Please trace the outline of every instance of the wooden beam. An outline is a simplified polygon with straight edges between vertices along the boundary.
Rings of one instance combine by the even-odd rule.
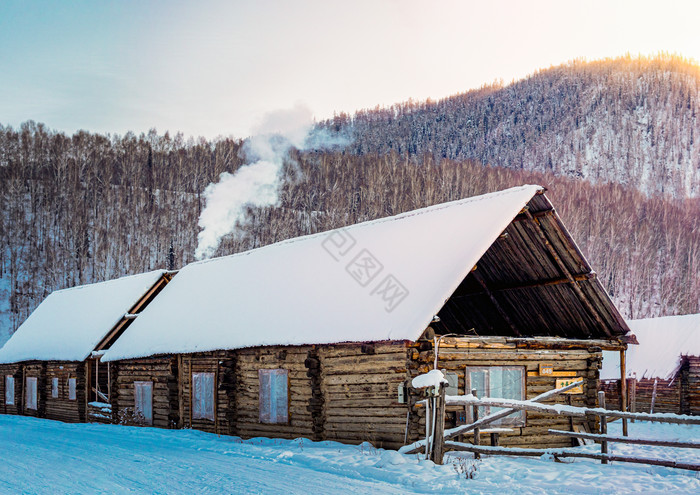
[[[483,289],[493,304],[497,311],[500,315],[507,323],[510,327],[513,332],[516,336],[521,336],[521,334],[513,322],[497,300],[486,284],[483,278],[480,274],[478,270],[474,270],[471,274]]]
[[[544,287],[570,283],[569,278],[563,277],[561,278],[549,279],[534,281],[520,284],[496,285],[489,286],[491,292],[513,291]],[[592,272],[591,273],[572,275],[572,277],[576,282],[593,280],[597,277],[596,273]],[[475,292],[461,292],[454,294],[453,298],[467,297],[475,295],[484,295],[485,291],[479,291]]]
[[[622,436],[604,435],[579,432],[581,433],[553,429],[549,429],[548,434],[596,440],[604,440],[615,443],[622,443],[655,446],[664,446],[682,448],[689,448],[700,449],[700,442],[684,442],[664,440],[655,439],[633,438]]]
[[[555,215],[555,211],[552,207],[552,209],[544,210],[529,214],[536,218],[551,216]],[[524,213],[529,210],[525,209],[515,217],[513,221],[516,222],[526,221],[530,218]]]
[[[535,349],[589,349],[592,347],[599,347],[603,350],[611,350],[618,351],[626,348],[625,344],[613,339],[609,340],[599,339],[571,339],[560,337],[551,337],[547,336],[537,337],[500,337],[478,336],[460,336],[458,337],[444,337],[441,343],[441,347],[470,348],[512,348]]]
[[[164,274],[143,297],[140,298],[128,312],[106,336],[99,343],[94,350],[97,351],[102,350],[117,336],[119,336],[120,332],[135,318],[137,313],[141,310],[152,295],[157,291],[163,288],[169,281],[173,277],[166,274]]]
[[[575,457],[620,462],[636,463],[640,464],[655,465],[695,471],[700,471],[700,464],[695,464],[666,460],[606,454],[602,454],[574,451],[559,451],[555,449],[537,449],[505,447],[478,446],[455,442],[445,442],[445,444],[450,450],[459,451],[464,451],[488,455],[498,455],[527,456],[540,457],[544,455],[551,455],[556,459],[560,458]]]
[[[529,224],[535,227],[536,233],[543,243],[545,247],[552,257],[562,274],[568,279],[569,283],[585,307],[598,324],[609,337],[613,336],[598,312],[593,306],[576,281],[573,277],[569,270],[561,259],[544,232],[538,219],[533,216],[529,211],[525,210],[524,214],[527,216],[530,221]]]

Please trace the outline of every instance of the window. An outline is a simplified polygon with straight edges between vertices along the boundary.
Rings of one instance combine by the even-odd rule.
[[[259,421],[262,423],[288,423],[288,370],[282,369],[261,369],[259,372]]]
[[[69,392],[69,400],[76,400],[76,378],[69,378],[68,380]]]
[[[5,405],[15,405],[15,386],[14,377],[10,375],[6,375],[5,380]]]
[[[28,409],[37,410],[37,377],[26,377],[26,382],[25,403],[25,407]]]
[[[478,397],[484,397],[525,400],[525,368],[520,366],[509,366],[505,367],[467,367],[465,375],[466,389],[468,395],[472,389],[476,389]],[[492,425],[517,426],[525,426],[525,411],[520,411],[496,421]],[[504,408],[488,406],[479,406],[479,418],[496,412]],[[467,407],[467,416],[471,422],[471,407]]]
[[[52,380],[51,394],[52,398],[58,398],[59,396],[59,378],[55,377]]]
[[[193,419],[208,419],[214,421],[214,398],[215,394],[214,383],[214,373],[192,373],[193,394],[192,399],[192,415]]]
[[[135,381],[134,384],[135,406],[135,413],[140,416],[144,424],[151,425],[153,424],[152,404],[153,386],[153,381]]]

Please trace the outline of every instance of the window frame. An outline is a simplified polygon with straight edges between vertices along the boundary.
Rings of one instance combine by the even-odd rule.
[[[38,409],[38,381],[37,377],[27,376],[25,378],[25,386],[24,403],[26,409],[37,411]]]
[[[215,373],[211,372],[193,372],[191,376],[192,396],[192,419],[204,419],[214,421],[216,412],[216,381]],[[211,390],[204,390],[201,388],[209,382],[211,386]],[[206,404],[207,399],[210,399],[210,403]]]
[[[5,375],[5,405],[16,405],[15,396],[15,377],[12,375]]]
[[[472,389],[471,378],[471,372],[486,372],[486,377],[485,384],[486,394],[479,398],[491,397],[490,383],[491,381],[491,370],[497,369],[506,370],[518,370],[521,374],[521,398],[514,400],[525,400],[527,397],[527,385],[526,378],[527,374],[525,366],[511,365],[503,366],[465,366],[465,390],[466,394],[470,394]],[[490,423],[495,427],[525,427],[527,422],[527,416],[526,411],[523,410]],[[497,410],[505,409],[495,406],[479,406],[479,414],[481,418],[492,413],[492,407]],[[466,406],[466,416],[469,423],[473,422],[472,411],[472,406]]]
[[[153,381],[134,381],[134,413],[137,415],[140,411],[144,420],[143,424],[148,425],[153,425]],[[139,407],[139,396],[138,389],[141,388],[150,388],[150,403],[149,401],[150,409],[147,416],[144,411],[143,404]]]
[[[69,377],[68,380],[68,399],[72,401],[78,400],[77,399],[77,378],[73,377]]]
[[[52,377],[51,390],[51,398],[55,399],[59,398],[60,392],[59,393],[60,387],[60,379],[57,377]]]
[[[266,424],[290,424],[290,418],[289,406],[290,400],[289,370],[281,368],[274,369],[258,369],[259,387],[259,422]],[[280,391],[279,384],[284,384],[284,390],[285,396],[275,395],[272,393]],[[283,414],[279,414],[282,412],[281,404],[283,407]]]

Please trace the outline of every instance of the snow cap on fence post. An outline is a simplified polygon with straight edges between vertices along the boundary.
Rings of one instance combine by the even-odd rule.
[[[441,370],[434,369],[424,374],[419,375],[413,378],[411,384],[413,388],[418,389],[429,387],[434,387],[437,392],[441,384],[446,384],[447,386],[448,382]]]

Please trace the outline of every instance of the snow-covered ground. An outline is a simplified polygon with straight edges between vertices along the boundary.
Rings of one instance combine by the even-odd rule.
[[[373,448],[369,445],[350,446],[332,442],[312,442],[305,440],[254,439],[243,441],[236,437],[218,436],[190,430],[166,430],[106,425],[68,424],[25,417],[0,415],[0,493],[360,493],[497,493],[501,494],[582,493],[700,493],[700,478],[697,473],[673,469],[620,463],[604,466],[594,461],[579,459],[572,462],[558,463],[546,458],[515,458],[493,457],[481,460],[448,458],[442,467],[410,455]],[[630,424],[631,435],[642,437],[700,439],[700,427]],[[685,461],[700,463],[700,451],[612,444],[613,453],[671,458],[681,456]],[[475,469],[474,479],[467,479],[463,471]],[[618,433],[619,423],[611,425],[611,433]],[[599,447],[594,445],[584,449],[597,451]]]

